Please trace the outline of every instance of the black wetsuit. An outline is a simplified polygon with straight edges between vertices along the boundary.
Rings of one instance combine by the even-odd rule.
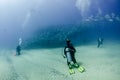
[[[71,58],[74,64],[75,63],[76,63],[75,55],[76,49],[71,45],[73,44],[67,43],[67,47],[66,45],[64,49],[64,54],[67,58],[66,52],[67,54],[66,48],[69,48],[69,53],[70,51]],[[70,62],[68,62],[68,57],[67,59],[67,63],[69,66]]]
[[[19,44],[16,48],[17,55],[20,55],[21,53],[21,46]]]

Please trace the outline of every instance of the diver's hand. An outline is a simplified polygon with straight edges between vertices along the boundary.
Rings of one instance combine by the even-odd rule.
[[[66,58],[65,54],[64,56],[63,54],[63,58]]]

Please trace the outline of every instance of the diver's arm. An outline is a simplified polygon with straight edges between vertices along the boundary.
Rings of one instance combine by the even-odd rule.
[[[76,50],[72,45],[71,50],[71,51],[75,53],[76,51]]]
[[[64,48],[63,57],[66,58],[66,47]]]

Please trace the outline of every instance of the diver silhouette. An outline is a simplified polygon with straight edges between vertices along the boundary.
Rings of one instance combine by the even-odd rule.
[[[22,39],[20,37],[18,41],[18,46],[16,48],[16,55],[21,55],[21,49]]]
[[[64,49],[64,58],[67,58],[67,64],[70,70],[71,68],[72,70],[72,65],[71,63],[72,61],[75,67],[79,67],[79,66],[76,61],[75,56],[76,49],[75,49],[71,43],[71,42],[68,38],[66,41],[66,45]]]
[[[16,48],[16,55],[21,55],[21,46],[19,44]]]
[[[97,47],[99,48],[102,44],[103,46],[103,38],[99,37],[97,41],[98,43]]]

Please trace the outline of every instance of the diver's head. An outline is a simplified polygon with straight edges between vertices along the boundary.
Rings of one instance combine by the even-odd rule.
[[[66,43],[70,43],[71,42],[69,38],[68,40],[67,38]]]

